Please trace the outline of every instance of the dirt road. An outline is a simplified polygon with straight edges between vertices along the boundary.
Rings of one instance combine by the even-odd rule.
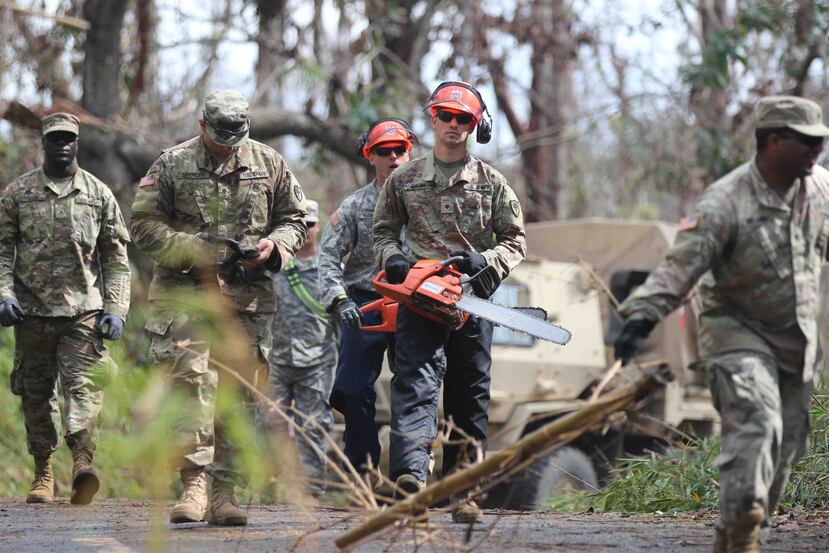
[[[228,552],[335,551],[334,541],[344,530],[357,524],[362,515],[343,510],[319,508],[304,512],[285,506],[254,505],[249,507],[250,526],[238,528],[217,528],[202,524],[179,525],[173,529],[166,521],[166,504],[120,500],[104,500],[87,507],[72,506],[65,499],[53,505],[37,506],[27,505],[19,498],[0,498],[0,551],[29,552],[99,552],[128,553],[148,551],[201,552]],[[504,551],[609,552],[668,551],[672,553],[710,552],[713,516],[628,516],[616,514],[555,514],[488,511],[483,522],[472,529],[452,524],[447,513],[432,513],[429,529],[396,528],[357,547],[358,552],[452,551],[499,552]],[[829,552],[829,511],[789,519],[783,516],[778,527],[770,534],[763,552]]]

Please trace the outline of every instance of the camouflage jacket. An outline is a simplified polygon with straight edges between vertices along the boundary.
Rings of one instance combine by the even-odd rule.
[[[334,364],[336,349],[331,315],[325,312],[325,307],[320,301],[320,282],[318,276],[318,257],[308,259],[297,258],[281,272],[275,275],[276,293],[280,303],[278,312],[274,314],[272,330],[273,339],[270,359],[272,363],[296,367],[308,367],[326,363]],[[303,296],[307,292],[310,298]]]
[[[347,197],[332,215],[322,235],[319,250],[319,269],[320,287],[322,291],[321,302],[326,306],[330,306],[334,299],[352,288],[373,292],[373,278],[379,270],[373,254],[373,217],[380,191],[374,179]]]
[[[62,192],[38,169],[26,173],[5,188],[0,201],[0,299],[16,297],[28,315],[48,317],[69,317],[100,309],[126,319],[130,297],[130,269],[127,254],[128,233],[119,207],[110,189],[93,175],[79,168],[70,186]]]
[[[804,381],[811,381],[817,352],[817,318],[821,264],[826,258],[829,233],[829,172],[816,166],[813,174],[799,182],[791,205],[781,199],[765,182],[753,160],[737,168],[707,189],[688,220],[681,225],[674,244],[663,262],[621,306],[620,313],[627,318],[641,312],[659,320],[672,311],[700,279],[699,345],[702,359],[731,351],[748,350],[774,356],[785,370],[803,373]]]
[[[141,181],[132,209],[131,228],[135,244],[155,261],[155,270],[149,293],[150,301],[194,291],[198,284],[192,271],[195,234],[201,232],[234,239],[252,247],[262,238],[272,239],[281,259],[281,266],[274,266],[275,255],[269,262],[250,271],[247,284],[237,280],[231,283],[217,277],[221,291],[232,297],[239,311],[265,313],[275,311],[276,305],[271,277],[267,270],[278,270],[290,261],[305,239],[305,198],[302,190],[281,156],[272,148],[249,139],[224,164],[219,165],[207,151],[200,136],[164,151]],[[224,246],[214,247],[216,264],[220,263],[231,254]]]
[[[403,254],[400,232],[405,224],[405,240],[416,259],[444,259],[453,250],[478,251],[485,257],[489,265],[494,267],[502,279],[525,258],[526,246],[523,216],[517,197],[503,175],[481,160],[469,154],[465,164],[447,181],[436,166],[433,152],[397,168],[388,179],[380,194],[374,216],[374,252],[376,261],[382,265],[391,255]]]

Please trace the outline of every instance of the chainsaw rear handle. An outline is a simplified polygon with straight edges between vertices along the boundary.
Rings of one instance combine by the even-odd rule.
[[[360,330],[371,332],[396,332],[396,324],[399,302],[383,297],[364,305],[359,309],[364,315],[373,312],[380,312],[381,321],[378,325],[362,326]]]

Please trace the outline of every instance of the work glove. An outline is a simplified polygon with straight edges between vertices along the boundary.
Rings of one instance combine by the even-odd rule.
[[[391,284],[399,284],[403,283],[412,265],[402,254],[396,254],[389,257],[386,261],[384,268],[386,275],[387,282]]]
[[[100,332],[104,339],[111,340],[118,340],[122,336],[124,324],[124,320],[115,315],[105,313],[100,318],[95,328]]]
[[[362,324],[361,320],[362,314],[359,308],[354,301],[346,297],[337,300],[333,306],[333,310],[336,314],[340,322],[347,328],[354,330],[358,330],[361,328]]]
[[[614,343],[614,356],[616,360],[622,360],[623,365],[626,365],[636,354],[641,346],[642,342],[647,338],[655,326],[657,321],[650,318],[637,315],[627,320]]]
[[[472,251],[467,251],[458,250],[449,253],[449,257],[454,257],[458,256],[463,258],[463,259],[454,263],[455,268],[464,273],[470,276],[473,276],[488,266],[486,259],[480,253]]]
[[[448,256],[453,257],[458,256],[464,258],[454,263],[455,268],[464,273],[470,276],[475,276],[471,283],[474,292],[477,297],[487,299],[493,294],[500,284],[501,280],[495,268],[488,265],[484,256],[477,252],[473,252],[460,250],[451,252]]]
[[[26,315],[18,300],[14,298],[7,298],[0,303],[0,324],[6,327],[20,324],[25,319]]]

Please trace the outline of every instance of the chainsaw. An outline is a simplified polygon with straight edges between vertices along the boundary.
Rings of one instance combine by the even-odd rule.
[[[569,331],[548,321],[546,312],[543,308],[505,307],[474,296],[469,285],[478,275],[469,276],[459,271],[453,266],[462,257],[453,257],[444,261],[432,260],[420,260],[409,271],[403,283],[394,285],[387,282],[385,271],[380,271],[374,280],[374,287],[383,297],[361,307],[363,313],[377,312],[381,313],[381,322],[376,325],[363,327],[362,330],[373,332],[395,332],[398,307],[402,304],[424,318],[447,326],[453,330],[460,329],[471,315],[485,319],[497,325],[564,346],[572,337]]]

